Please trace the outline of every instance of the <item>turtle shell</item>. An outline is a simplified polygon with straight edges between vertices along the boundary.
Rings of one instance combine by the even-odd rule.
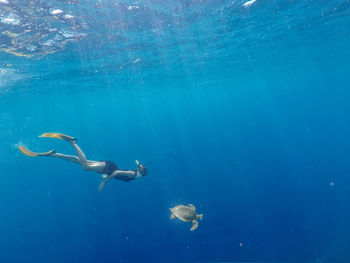
[[[171,211],[172,213],[181,220],[187,222],[191,222],[197,218],[196,214],[196,210],[192,207],[182,205],[178,205],[171,209]]]

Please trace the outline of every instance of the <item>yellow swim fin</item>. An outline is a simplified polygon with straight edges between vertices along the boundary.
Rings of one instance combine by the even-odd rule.
[[[42,156],[48,156],[54,153],[56,152],[53,150],[52,150],[48,152],[40,153],[36,153],[29,150],[23,146],[18,146],[18,149],[25,155],[33,157]]]
[[[44,133],[38,137],[44,137],[60,139],[70,142],[76,142],[77,140],[76,138],[66,135],[58,133]]]

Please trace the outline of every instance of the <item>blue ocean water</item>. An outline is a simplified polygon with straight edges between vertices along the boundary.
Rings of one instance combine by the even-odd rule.
[[[1,188],[0,195],[0,262],[309,262],[349,262],[350,258],[350,79],[350,2],[346,0],[258,0],[254,1],[230,0],[137,1],[99,0],[30,1],[0,0],[0,161]],[[44,132],[58,132],[75,136],[89,160],[112,160],[125,169],[135,169],[135,159],[142,161],[148,167],[148,176],[128,183],[113,180],[100,192],[96,189],[102,180],[99,174],[82,170],[78,165],[51,158],[33,158],[22,155],[17,149],[20,144],[38,152],[54,149],[60,153],[74,154],[73,148],[65,141],[37,137]],[[204,216],[197,230],[190,232],[190,224],[170,219],[170,206],[193,203]]]

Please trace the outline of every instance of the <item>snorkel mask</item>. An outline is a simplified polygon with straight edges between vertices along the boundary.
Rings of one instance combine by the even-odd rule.
[[[142,163],[141,165],[137,159],[136,162],[135,160],[137,167],[138,165],[138,169],[137,170],[139,174],[143,177],[147,175],[147,169]]]

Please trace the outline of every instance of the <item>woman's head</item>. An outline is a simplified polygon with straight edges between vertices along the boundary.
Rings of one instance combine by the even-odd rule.
[[[139,172],[141,176],[146,176],[147,174],[147,169],[144,165],[140,164],[138,167]]]

